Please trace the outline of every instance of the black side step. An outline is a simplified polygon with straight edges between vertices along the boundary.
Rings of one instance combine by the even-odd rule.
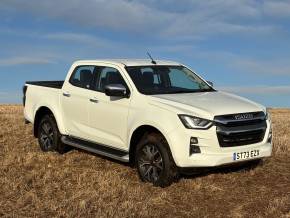
[[[68,136],[62,136],[61,139],[62,142],[71,146],[75,147],[94,153],[98,154],[114,159],[124,162],[129,162],[129,153],[126,151],[115,149],[114,148],[103,145],[98,144],[80,139]]]

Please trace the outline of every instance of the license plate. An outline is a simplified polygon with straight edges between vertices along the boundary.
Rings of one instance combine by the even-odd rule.
[[[242,160],[254,158],[259,156],[260,154],[259,150],[250,150],[252,151],[237,152],[233,153],[233,159],[234,161],[238,160]]]

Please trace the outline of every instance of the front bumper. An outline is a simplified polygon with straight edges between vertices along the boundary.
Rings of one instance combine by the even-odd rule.
[[[266,143],[263,145],[261,145],[249,148],[238,148],[234,151],[213,153],[206,153],[194,154],[190,156],[191,157],[182,161],[182,167],[207,167],[218,166],[235,163],[252,160],[253,159],[258,159],[271,156],[272,150],[272,146],[270,143]],[[236,152],[242,152],[247,151],[256,150],[258,149],[260,154],[259,156],[255,158],[251,158],[242,160],[238,160],[234,161],[233,158],[233,153]]]
[[[169,134],[167,139],[172,153],[173,158],[175,162],[178,167],[211,167],[224,165],[238,163],[255,159],[258,159],[271,156],[272,150],[272,143],[267,141],[269,136],[271,127],[271,123],[267,120],[267,127],[264,138],[261,142],[253,144],[231,147],[220,147],[217,136],[216,132],[216,128],[214,126],[207,130],[187,130],[182,129],[173,131]],[[259,155],[258,157],[241,160],[233,160],[233,153],[238,152],[252,151],[253,150],[259,150]],[[189,143],[190,137],[198,137],[198,145],[200,148],[201,153],[195,153],[190,155],[189,150]]]

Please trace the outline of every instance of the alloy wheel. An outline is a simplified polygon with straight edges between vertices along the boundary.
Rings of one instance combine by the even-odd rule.
[[[54,134],[53,129],[50,123],[46,122],[43,122],[40,129],[40,140],[42,145],[45,149],[46,150],[50,150],[53,146],[54,138]]]
[[[149,144],[144,146],[140,152],[139,161],[138,159],[138,164],[140,171],[141,174],[144,179],[149,182],[156,182],[160,176],[164,169],[162,156],[160,152],[156,146],[151,144]]]

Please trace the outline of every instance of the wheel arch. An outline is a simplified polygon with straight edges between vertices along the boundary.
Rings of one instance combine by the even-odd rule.
[[[38,126],[41,120],[45,115],[49,114],[53,115],[56,121],[57,127],[58,125],[58,123],[54,112],[49,107],[45,106],[40,106],[42,107],[39,107],[35,113],[33,127],[33,131],[34,137],[38,138]]]
[[[155,132],[153,133],[158,133],[162,135],[166,141],[168,145],[168,148],[171,156],[172,158],[172,155],[170,147],[169,142],[167,139],[165,134],[160,129],[153,126],[151,125],[146,124],[139,126],[132,131],[132,132],[129,143],[129,160],[132,166],[135,162],[135,149],[138,143],[142,138],[145,134],[149,134]]]

